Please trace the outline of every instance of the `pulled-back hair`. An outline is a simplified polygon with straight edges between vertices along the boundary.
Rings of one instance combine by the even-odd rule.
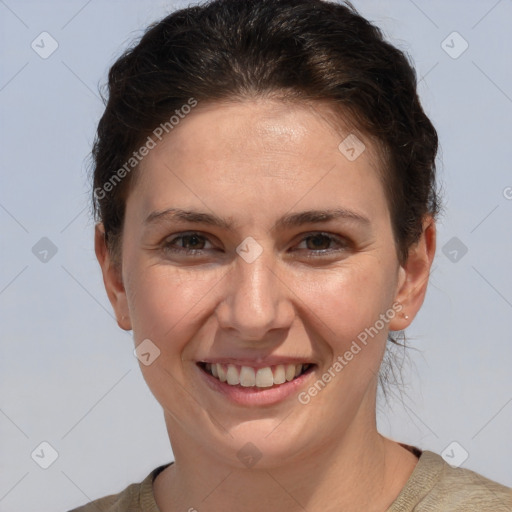
[[[103,222],[107,244],[114,255],[119,253],[127,193],[137,169],[125,166],[135,152],[158,125],[168,126],[170,117],[192,102],[239,101],[247,98],[276,96],[286,100],[327,102],[361,132],[376,140],[385,158],[380,162],[382,178],[390,211],[398,259],[403,264],[410,248],[421,236],[423,215],[429,213],[435,218],[440,209],[435,178],[435,159],[438,145],[437,132],[421,107],[416,90],[416,74],[404,53],[385,41],[380,30],[358,14],[350,3],[340,4],[317,0],[215,0],[201,5],[176,11],[149,27],[138,43],[123,54],[109,70],[107,106],[99,123],[93,151],[94,165],[93,203],[96,219]]]

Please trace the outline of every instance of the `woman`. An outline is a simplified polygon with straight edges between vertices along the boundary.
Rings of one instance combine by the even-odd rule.
[[[376,396],[379,370],[390,334],[408,327],[423,303],[436,245],[435,221],[440,208],[435,186],[436,131],[422,109],[417,95],[415,75],[403,53],[384,41],[379,31],[351,7],[317,0],[221,0],[175,12],[150,28],[138,44],[119,59],[110,70],[108,101],[95,142],[94,199],[98,217],[95,244],[106,290],[121,329],[133,330],[137,355],[146,382],[163,409],[175,462],[157,468],[140,483],[75,510],[168,512],[236,510],[251,511],[511,511],[511,490],[467,469],[452,468],[437,454],[387,439],[376,431]]]

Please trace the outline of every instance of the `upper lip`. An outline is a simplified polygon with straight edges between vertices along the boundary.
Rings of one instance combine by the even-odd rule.
[[[281,357],[276,356],[272,357],[251,359],[245,358],[219,357],[205,358],[197,361],[197,363],[222,364],[226,365],[231,364],[238,366],[245,366],[255,368],[257,369],[271,366],[293,364],[293,365],[304,364],[314,364],[308,356],[303,358],[297,357]]]

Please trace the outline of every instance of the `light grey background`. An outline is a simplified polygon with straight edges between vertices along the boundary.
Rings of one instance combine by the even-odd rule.
[[[0,70],[1,148],[0,216],[2,255],[0,270],[1,343],[0,374],[2,389],[0,405],[1,470],[0,475],[0,511],[63,511],[95,498],[121,490],[130,483],[142,480],[151,469],[172,459],[161,410],[142,379],[130,335],[120,330],[114,320],[93,250],[93,223],[90,216],[87,158],[102,108],[97,91],[114,59],[143,28],[186,2],[81,0],[47,1],[0,0],[1,66]],[[438,227],[438,252],[425,305],[407,335],[415,348],[406,364],[403,405],[397,388],[392,389],[392,407],[381,400],[378,419],[382,434],[439,453],[456,440],[453,454],[460,459],[466,450],[469,456],[462,465],[512,487],[512,396],[510,372],[512,365],[512,275],[510,271],[512,212],[511,134],[512,94],[512,4],[511,0],[353,1],[361,13],[382,27],[391,41],[411,54],[421,80],[419,88],[424,106],[438,130],[442,146],[439,170],[445,192],[446,212]],[[58,459],[47,469],[42,469],[30,455],[45,440],[58,452]],[[44,60],[30,46],[44,30],[58,42],[58,49]],[[48,237],[58,250],[43,263],[31,250],[42,237]],[[38,448],[40,464],[51,455],[49,447]],[[468,49],[455,59],[465,43],[454,31],[468,42]],[[52,42],[45,38],[44,48],[47,52]],[[468,250],[463,256],[461,242]]]

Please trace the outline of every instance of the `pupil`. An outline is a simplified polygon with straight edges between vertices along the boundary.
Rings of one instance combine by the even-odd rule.
[[[186,247],[188,247],[191,245],[195,245],[198,243],[199,239],[197,235],[187,235],[183,237],[183,242]],[[192,242],[192,243],[189,242],[193,241]]]
[[[312,237],[311,236],[310,240],[314,241],[313,244],[315,249],[321,248],[322,245],[325,245],[326,242],[329,243],[329,241],[327,238],[327,237],[320,235]]]

